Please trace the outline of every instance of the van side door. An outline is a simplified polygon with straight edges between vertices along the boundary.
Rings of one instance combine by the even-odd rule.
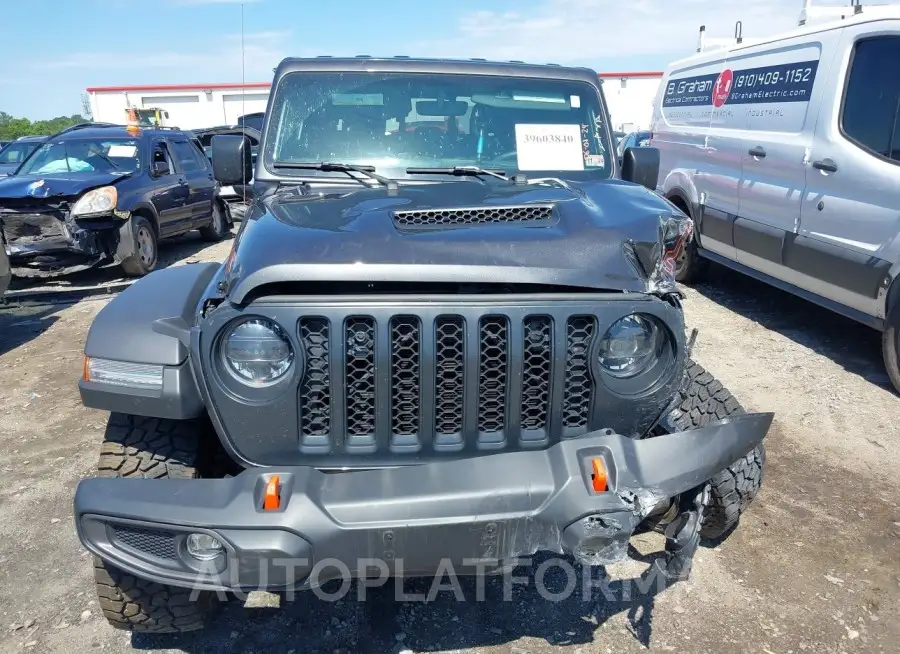
[[[734,226],[734,239],[738,261],[748,267],[802,288],[807,287],[793,269],[787,266],[785,258],[800,227],[802,198],[806,185],[808,155],[813,141],[817,118],[823,102],[827,102],[831,69],[841,30],[830,30],[765,46],[765,50],[753,49],[748,55],[733,57],[735,87],[730,102],[736,110],[745,114],[748,127],[742,134],[741,151],[743,173],[740,188],[740,211]]]
[[[844,28],[833,81],[828,92],[835,100],[830,107],[823,107],[809,159],[806,190],[802,203],[800,233],[786,254],[786,263],[809,280],[809,288],[820,295],[870,316],[883,318],[883,297],[890,268],[900,257],[900,84],[900,21],[879,21],[876,33],[873,24],[860,24]]]

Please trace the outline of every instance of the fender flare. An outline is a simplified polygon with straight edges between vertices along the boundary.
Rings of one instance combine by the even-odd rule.
[[[79,383],[82,401],[88,408],[161,418],[186,419],[201,416],[205,409],[188,360],[190,328],[196,311],[221,264],[209,262],[176,266],[158,270],[140,279],[101,309],[91,324],[84,347],[85,357],[163,367],[162,389],[154,390],[111,384],[82,378]]]

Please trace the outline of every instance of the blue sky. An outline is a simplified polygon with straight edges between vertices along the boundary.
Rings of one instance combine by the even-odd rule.
[[[246,81],[269,81],[274,66],[285,56],[362,54],[496,58],[591,66],[599,71],[656,70],[694,50],[699,26],[704,23],[712,37],[732,34],[735,21],[742,20],[746,37],[765,35],[795,26],[802,0],[423,0],[243,0]],[[0,0],[0,32],[4,62],[0,72],[0,111],[37,120],[81,111],[81,94],[90,86],[216,82],[241,81],[241,0]]]

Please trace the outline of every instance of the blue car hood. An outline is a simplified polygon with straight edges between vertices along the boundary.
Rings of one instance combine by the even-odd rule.
[[[6,199],[48,198],[71,198],[91,189],[112,184],[130,174],[126,172],[115,173],[97,172],[88,173],[58,173],[42,175],[13,175],[5,177],[0,177],[0,207]]]

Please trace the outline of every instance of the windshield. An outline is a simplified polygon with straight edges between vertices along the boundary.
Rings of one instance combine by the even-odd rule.
[[[64,138],[53,140],[42,145],[17,173],[19,175],[33,175],[59,173],[82,174],[96,172],[134,172],[140,169],[138,141],[133,139],[86,139]]]
[[[607,126],[596,87],[586,82],[548,79],[429,73],[288,73],[277,87],[266,136],[265,164],[271,172],[278,162],[338,162],[375,166],[384,176],[405,177],[407,167],[478,166],[513,173],[518,171],[557,174],[564,170],[570,179],[609,177],[612,171]],[[322,175],[314,171],[278,169],[277,175]]]
[[[10,143],[6,148],[0,150],[0,164],[11,164],[18,165],[36,148],[40,145],[40,141],[23,141]]]

